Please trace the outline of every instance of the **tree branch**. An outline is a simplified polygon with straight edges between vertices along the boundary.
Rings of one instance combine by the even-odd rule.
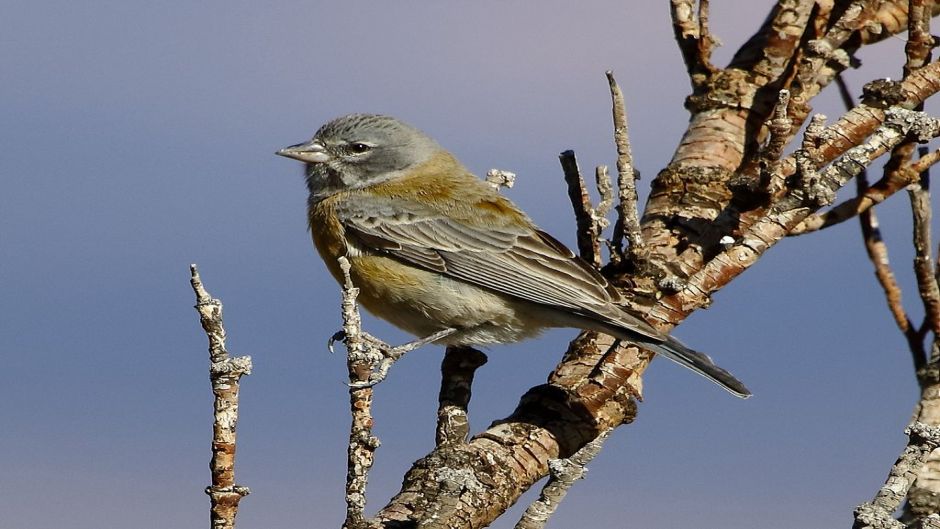
[[[903,529],[906,525],[893,519],[893,513],[899,508],[907,493],[917,477],[918,471],[931,451],[940,446],[940,428],[917,422],[910,425],[905,431],[909,438],[908,444],[892,468],[884,486],[879,490],[872,501],[859,505],[855,512],[855,522],[852,529],[877,528]]]
[[[582,259],[599,267],[601,262],[599,238],[599,227],[595,220],[595,216],[588,190],[577,163],[574,151],[567,150],[558,155],[561,163],[567,185],[569,198],[575,214],[577,230],[577,245]]]
[[[214,411],[212,453],[210,464],[212,483],[206,490],[210,498],[210,520],[212,529],[234,529],[240,499],[251,492],[248,488],[235,483],[234,469],[236,448],[236,427],[238,420],[240,377],[251,374],[252,366],[250,356],[230,357],[225,345],[226,335],[222,318],[222,304],[220,300],[211,297],[204,287],[196,265],[191,264],[191,285],[196,296],[196,308],[200,315],[200,322],[209,339],[210,380],[214,397]]]
[[[712,38],[707,34],[707,0],[704,3],[704,11],[706,18],[704,26],[699,22],[702,12],[702,5],[700,4],[699,18],[695,14],[695,0],[671,0],[670,4],[674,35],[694,87],[704,80],[704,76],[715,71],[715,67],[710,62]]]
[[[371,385],[357,386],[359,384],[369,381],[375,367],[384,359],[377,349],[368,345],[361,329],[361,319],[356,302],[360,290],[353,285],[350,275],[350,262],[344,257],[339,257],[339,263],[344,276],[343,291],[341,306],[343,319],[343,338],[347,351],[347,365],[350,382],[349,394],[350,398],[351,423],[347,453],[347,473],[345,497],[347,505],[346,519],[344,525],[344,529],[364,529],[371,525],[364,513],[366,502],[366,488],[368,480],[368,474],[374,462],[374,453],[381,443],[372,433],[373,420],[371,411],[374,391]]]
[[[446,444],[465,443],[469,433],[468,406],[471,396],[471,390],[475,371],[487,362],[487,358],[485,354],[472,347],[447,347],[441,368],[442,379],[439,397],[439,405],[435,440],[437,447]]]
[[[619,250],[622,246],[622,240],[625,236],[628,246],[627,252],[634,263],[645,258],[645,250],[639,223],[638,200],[636,185],[639,175],[634,166],[628,131],[627,118],[623,94],[612,73],[609,69],[606,73],[611,94],[615,145],[617,150],[618,192],[618,217],[614,227],[613,246]]]
[[[913,223],[914,268],[918,289],[925,311],[925,325],[935,336],[940,337],[940,292],[936,275],[936,271],[932,255],[931,218],[932,214],[930,201],[929,184],[929,175],[923,174],[920,183],[912,185],[908,189],[912,209]]]
[[[784,197],[776,201],[766,214],[749,227],[734,243],[719,253],[689,279],[680,291],[660,299],[649,316],[669,322],[679,321],[697,308],[707,305],[711,294],[721,288],[746,269],[753,265],[762,254],[781,239],[811,212],[826,204],[826,200],[831,200],[837,190],[874,160],[898,144],[916,129],[916,135],[937,133],[940,123],[925,116],[899,108],[886,110],[884,124],[875,131],[867,142],[847,150],[844,155],[819,173],[811,188],[800,186],[788,188]],[[842,136],[840,123],[819,132],[819,136],[827,141]],[[802,151],[806,157],[805,147],[789,158],[797,159]],[[810,157],[816,159],[821,149],[817,149]]]
[[[586,466],[600,451],[612,430],[605,430],[568,459],[549,460],[550,477],[542,490],[539,498],[528,507],[514,529],[541,529],[556,510],[576,481],[583,479],[587,472]]]

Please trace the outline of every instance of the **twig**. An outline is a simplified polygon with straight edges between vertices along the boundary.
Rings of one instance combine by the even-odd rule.
[[[922,342],[904,308],[902,301],[902,291],[898,284],[890,264],[887,247],[882,238],[880,232],[877,217],[873,208],[862,212],[859,217],[865,249],[874,267],[876,278],[884,293],[889,310],[899,330],[905,337],[910,348],[916,373],[925,365],[925,355]],[[860,179],[859,186],[865,185],[864,179]]]
[[[930,23],[933,1],[925,0],[909,0],[908,17],[908,37],[905,48],[906,61],[904,67],[904,78],[908,77],[914,71],[924,66],[930,59],[931,51],[935,45],[933,37],[930,33]]]
[[[347,455],[347,475],[345,496],[347,507],[344,529],[356,529],[370,527],[364,513],[366,499],[365,495],[369,472],[374,462],[374,452],[380,445],[380,440],[372,434],[373,421],[371,410],[374,390],[371,386],[355,387],[356,383],[368,381],[373,371],[374,366],[381,362],[382,356],[375,347],[368,346],[361,330],[361,320],[356,301],[360,290],[353,285],[350,275],[350,262],[344,257],[338,258],[344,277],[341,307],[342,307],[344,342],[347,349],[347,364],[350,381],[350,408],[352,417]]]
[[[606,75],[608,80],[612,102],[612,112],[614,132],[614,139],[618,155],[617,162],[618,177],[617,182],[619,202],[617,206],[618,216],[614,231],[612,243],[615,248],[620,248],[622,238],[626,237],[630,259],[639,259],[645,252],[639,221],[638,206],[638,198],[636,188],[636,182],[638,174],[634,167],[628,131],[627,118],[623,94],[611,71],[607,70]]]
[[[221,300],[211,297],[204,287],[196,265],[191,264],[191,284],[196,296],[196,308],[200,315],[201,324],[209,339],[210,380],[214,397],[214,412],[212,454],[210,465],[212,483],[206,490],[211,502],[210,520],[212,529],[233,529],[240,499],[251,492],[248,488],[235,483],[234,469],[236,446],[236,427],[238,418],[239,386],[240,377],[251,373],[252,365],[250,356],[230,357],[225,347],[226,333],[223,325]]]
[[[580,256],[589,263],[600,263],[600,247],[598,240],[597,227],[593,219],[593,207],[583,178],[580,172],[574,151],[567,150],[558,155],[564,173],[564,177],[567,184],[569,198],[575,214],[577,230],[577,243]]]
[[[878,492],[872,501],[859,505],[855,512],[854,529],[873,528],[877,529],[884,528],[901,529],[906,526],[893,518],[893,514],[899,507],[916,479],[919,471],[930,452],[940,446],[940,428],[915,421],[904,431],[909,437],[908,444],[891,469],[885,484]]]
[[[707,32],[707,5],[705,6],[706,21],[704,27],[697,19],[694,8],[695,0],[670,0],[670,10],[674,34],[691,80],[694,86],[702,84],[708,74],[718,70],[710,63],[709,59],[711,44],[703,44],[703,29]],[[706,35],[705,39],[712,40]]]
[[[607,247],[611,263],[618,266],[623,257],[622,246],[622,236],[620,242],[615,242],[616,230],[612,238],[605,238],[601,235],[610,223],[608,216],[613,205],[613,193],[611,180],[607,165],[600,165],[595,168],[595,183],[601,200],[592,214],[594,230],[598,235],[598,242],[603,242]],[[602,265],[599,253],[593,264],[599,269]]]
[[[476,370],[487,362],[487,358],[485,354],[475,349],[467,347],[448,347],[441,365],[442,380],[439,396],[439,406],[435,441],[437,446],[448,444],[465,443],[469,432],[469,424],[467,412],[470,399],[473,379]]]
[[[929,188],[929,171],[925,168],[915,173],[919,178],[919,184],[908,187],[914,222],[914,247],[915,251],[914,268],[919,291],[925,310],[925,328],[929,328],[936,337],[940,336],[940,291],[931,253],[931,239],[930,226],[931,210]],[[930,61],[931,52],[935,44],[935,39],[930,33],[930,18],[934,2],[930,0],[909,0],[908,42],[905,47],[906,61],[904,71],[906,78]],[[925,157],[924,148],[921,148],[921,160]]]
[[[925,173],[921,178],[920,183],[908,187],[908,193],[910,198],[913,218],[913,244],[915,252],[914,267],[919,293],[925,309],[925,324],[935,336],[940,336],[940,290],[932,257],[931,220],[931,209],[929,187],[929,175]]]
[[[586,466],[600,451],[613,429],[608,429],[599,434],[596,438],[588,443],[568,459],[554,459],[549,461],[550,477],[542,489],[539,498],[528,507],[514,529],[540,529],[544,527],[548,520],[554,513],[574,483],[584,477],[588,470]]]
[[[502,187],[511,188],[514,186],[516,178],[516,174],[512,172],[495,168],[490,170],[486,173],[485,182],[497,189],[497,190]]]
[[[709,22],[709,0],[699,0],[698,13],[699,28],[698,49],[699,62],[708,67],[714,68],[711,64],[711,57],[713,49],[716,45],[720,45],[720,41],[711,34]]]

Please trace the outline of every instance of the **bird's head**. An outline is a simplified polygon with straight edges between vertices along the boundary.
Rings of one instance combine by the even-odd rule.
[[[370,114],[351,114],[333,120],[322,126],[310,141],[279,150],[276,154],[306,162],[306,180],[312,199],[319,200],[341,191],[360,188],[394,179],[404,175],[411,169],[428,160],[442,149],[435,141],[417,129],[393,117]]]

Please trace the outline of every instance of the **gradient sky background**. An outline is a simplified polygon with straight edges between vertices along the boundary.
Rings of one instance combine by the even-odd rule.
[[[206,527],[210,413],[206,343],[194,310],[187,265],[198,262],[209,291],[224,301],[230,350],[254,358],[255,373],[243,381],[237,477],[254,492],[242,502],[239,528],[340,527],[348,410],[343,357],[326,353],[324,342],[340,325],[338,289],[311,248],[305,224],[305,195],[298,163],[274,156],[275,149],[307,139],[323,121],[355,110],[394,114],[429,132],[479,174],[494,166],[519,173],[510,195],[547,230],[572,245],[574,229],[556,154],[574,148],[584,169],[614,161],[605,70],[613,68],[626,93],[633,145],[643,189],[668,160],[688,118],[681,103],[690,90],[669,26],[667,2],[438,2],[66,1],[5,2],[0,13],[0,178],[0,529]],[[917,395],[908,353],[886,310],[853,221],[824,232],[784,242],[679,328],[676,334],[736,373],[757,395],[742,402],[665,360],[653,363],[636,423],[618,430],[549,526],[648,527],[847,527],[854,507],[872,496],[905,442],[903,432]],[[376,391],[377,434],[383,442],[368,491],[372,511],[397,491],[403,471],[432,447],[440,349],[427,348],[407,356]],[[525,344],[493,348],[477,379],[471,413],[475,431],[510,412],[524,389],[542,382],[575,331],[562,330]],[[716,52],[719,65],[757,28],[771,2],[713,1],[712,27],[726,44]],[[900,195],[878,210],[915,319],[906,198]],[[856,90],[873,77],[900,77],[901,37],[862,52],[865,70],[847,75]],[[839,100],[828,90],[814,105],[834,118],[840,113]],[[407,337],[369,318],[367,329],[396,343]],[[512,528],[518,513],[493,526]]]

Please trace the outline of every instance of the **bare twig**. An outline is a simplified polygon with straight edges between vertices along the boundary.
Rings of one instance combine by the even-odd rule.
[[[606,165],[598,165],[595,170],[595,182],[600,198],[600,200],[596,208],[592,213],[593,227],[594,232],[598,234],[598,242],[604,242],[607,246],[610,257],[610,261],[614,264],[619,264],[622,259],[622,246],[611,239],[604,238],[601,234],[608,227],[610,222],[608,216],[613,205],[613,194],[612,185],[608,169]],[[600,253],[597,253],[594,264],[598,269],[602,265]]]
[[[467,347],[448,347],[441,365],[442,378],[439,396],[439,406],[435,441],[438,446],[445,444],[465,443],[469,432],[469,423],[467,414],[473,379],[476,370],[487,362],[487,358],[485,354],[475,349]]]
[[[914,268],[920,294],[925,310],[924,328],[929,328],[935,337],[940,337],[940,291],[932,258],[930,224],[931,212],[929,188],[929,170],[925,168],[915,173],[919,178],[919,184],[908,187],[914,222],[914,247],[915,251]],[[905,79],[929,62],[932,49],[936,45],[934,37],[930,33],[930,16],[935,2],[931,0],[909,0],[908,42],[905,47],[906,60],[904,69]],[[927,156],[921,148],[921,160]]]
[[[612,112],[614,132],[614,139],[618,155],[617,162],[618,177],[617,182],[619,202],[617,206],[618,218],[616,223],[612,242],[615,248],[620,248],[622,237],[626,238],[631,259],[640,259],[644,252],[644,246],[640,228],[638,210],[636,184],[638,174],[634,167],[628,132],[627,118],[623,94],[613,75],[613,71],[607,71],[606,75],[608,80],[612,102]]]
[[[226,334],[223,324],[221,300],[211,297],[204,287],[196,265],[191,264],[191,284],[196,296],[196,308],[200,315],[201,324],[209,339],[210,377],[214,399],[214,413],[211,467],[212,483],[206,490],[211,504],[210,520],[212,529],[233,529],[240,499],[250,493],[249,488],[235,484],[234,468],[236,448],[236,427],[238,418],[239,384],[241,376],[250,374],[252,368],[250,356],[230,357],[225,346]]]
[[[918,175],[927,171],[940,160],[940,149],[926,154],[921,154],[919,159],[911,164],[910,169],[911,172]]]
[[[857,145],[884,122],[884,113],[879,107],[863,102],[841,117],[837,122],[828,127],[825,135],[828,141],[820,148],[821,163],[828,163],[845,154],[849,148]],[[881,80],[871,83],[865,87],[877,84],[882,91],[891,91],[895,97],[893,101],[899,108],[914,109],[925,100],[940,90],[940,62],[933,62],[916,71],[907,79],[899,83]],[[792,155],[782,161],[780,176],[786,178],[795,172],[795,161]]]
[[[940,428],[915,421],[904,431],[909,437],[908,444],[890,471],[885,484],[878,492],[872,501],[859,505],[855,512],[854,529],[873,528],[904,528],[904,525],[893,518],[893,514],[900,506],[915,479],[927,456],[940,445]]]
[[[919,293],[925,309],[925,325],[936,336],[940,336],[940,290],[937,279],[932,255],[931,226],[931,211],[928,174],[923,174],[920,183],[908,187],[908,193],[910,198],[913,218],[913,244],[915,252],[914,267]]]
[[[711,66],[711,57],[714,47],[720,45],[720,41],[711,34],[709,23],[709,0],[699,0],[698,12],[699,32],[699,37],[697,42],[699,62],[704,65]]]
[[[348,449],[346,495],[347,511],[344,529],[361,529],[374,526],[375,522],[365,517],[366,493],[369,472],[374,462],[374,454],[381,441],[371,432],[374,422],[371,411],[374,393],[373,386],[384,379],[391,365],[407,352],[452,334],[457,329],[447,329],[424,338],[395,347],[389,345],[363,331],[361,327],[361,319],[356,300],[360,291],[352,282],[350,273],[351,265],[347,257],[340,257],[338,261],[344,277],[342,302],[343,330],[330,339],[330,348],[335,340],[341,336],[347,350],[347,365],[349,376],[350,409],[352,417]]]
[[[930,33],[930,25],[931,13],[934,2],[930,0],[909,0],[908,17],[908,37],[905,48],[906,61],[904,67],[904,79],[916,70],[924,66],[930,59],[931,51],[935,45],[933,37]]]
[[[541,529],[556,510],[573,484],[584,477],[587,472],[586,466],[600,451],[613,429],[609,429],[599,434],[594,440],[588,443],[568,459],[554,459],[549,461],[550,477],[542,489],[539,498],[528,507],[514,529]]]
[[[671,0],[670,4],[674,35],[678,44],[693,85],[698,85],[704,82],[706,75],[717,70],[710,62],[709,59],[711,44],[703,43],[702,26],[695,14],[695,0]],[[704,28],[707,32],[707,4],[706,8],[706,20]]]
[[[580,255],[585,261],[596,264],[600,262],[600,246],[598,240],[597,226],[593,218],[593,209],[588,191],[584,180],[581,174],[574,152],[570,150],[566,150],[559,155],[559,159],[562,166],[570,200],[575,214],[577,229],[577,243]]]
[[[344,525],[345,529],[358,529],[368,527],[369,523],[364,514],[368,474],[374,462],[374,452],[380,445],[380,440],[372,434],[373,420],[371,410],[374,390],[371,386],[357,387],[355,385],[369,380],[374,368],[383,358],[376,348],[368,345],[361,329],[361,320],[356,301],[360,290],[353,285],[350,275],[350,263],[344,256],[338,259],[344,276],[341,305],[342,309],[344,342],[347,349],[347,364],[350,382],[350,408],[352,417],[347,454],[347,475],[345,497],[347,505],[346,519]]]
[[[904,308],[902,301],[902,292],[893,272],[888,255],[887,247],[882,238],[880,232],[877,217],[873,208],[862,212],[859,216],[863,238],[866,251],[875,269],[876,278],[884,293],[889,310],[898,328],[905,337],[910,347],[916,373],[925,363],[925,355],[922,342]],[[858,186],[865,185],[862,178]]]

